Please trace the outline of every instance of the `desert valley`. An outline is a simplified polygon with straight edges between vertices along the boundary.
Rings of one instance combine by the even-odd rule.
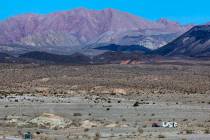
[[[210,140],[210,24],[196,25],[190,24],[184,25],[165,19],[161,19],[157,21],[152,21],[113,9],[107,9],[99,11],[80,8],[69,11],[43,15],[31,14],[16,16],[0,22],[0,139],[7,140],[21,140],[28,136],[36,140],[144,140],[154,140],[158,139],[175,140]],[[174,127],[163,127],[164,122],[174,122]]]

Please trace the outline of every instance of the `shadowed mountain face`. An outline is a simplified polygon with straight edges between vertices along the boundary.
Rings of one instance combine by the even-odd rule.
[[[3,59],[7,57],[9,57],[11,56],[5,53],[0,53],[0,59]]]
[[[128,52],[116,51],[109,51],[111,52],[106,52],[102,54],[93,57],[89,57],[82,54],[77,53],[70,55],[62,55],[52,54],[44,52],[31,52],[23,54],[22,54],[15,59],[17,59],[20,61],[18,62],[34,63],[55,64],[110,64],[114,63],[119,64],[125,61],[133,62],[133,61],[137,62],[141,61],[145,61],[149,60],[149,56],[145,56],[144,53],[145,52],[132,52],[126,51]]]
[[[75,52],[81,52],[81,50],[87,46],[91,46],[94,48],[100,46],[104,46],[104,44],[133,45],[141,45],[148,48],[153,49],[158,48],[172,40],[192,27],[193,26],[183,26],[177,23],[173,22],[163,19],[154,22],[146,20],[142,18],[126,13],[111,9],[107,9],[99,11],[89,10],[81,8],[70,11],[50,14],[48,15],[39,15],[31,14],[14,17],[0,23],[0,44],[10,47],[12,45],[29,46],[23,50],[30,51],[33,47],[33,50],[40,51],[38,50],[53,53],[57,53],[59,49],[62,50],[67,50],[60,53],[64,54],[71,54]],[[0,46],[1,50],[2,50],[2,45]]]
[[[19,59],[12,56],[6,53],[0,53],[0,63],[24,63],[24,61],[20,60]]]
[[[152,29],[147,29],[145,30],[128,31],[120,32],[107,32],[98,37],[96,40],[92,40],[92,41],[88,43],[89,47],[93,48],[102,46],[114,44],[124,46],[129,46],[136,45],[143,46],[149,49],[153,50],[161,47],[165,45],[169,42],[173,40],[180,35],[180,31],[179,33],[165,33],[159,30],[160,31],[156,31]]]
[[[26,59],[30,59],[32,63],[34,59],[35,60],[44,61],[48,63],[49,63],[52,62],[50,63],[65,64],[89,64],[91,60],[90,59],[90,58],[81,54],[76,53],[68,56],[66,55],[60,55],[52,54],[44,52],[28,52],[30,53],[26,53],[19,56],[19,58],[24,59],[22,60]]]
[[[118,52],[132,52],[139,51],[137,52],[147,53],[151,52],[151,50],[142,46],[135,45],[127,46],[123,46],[112,44],[111,45],[100,47],[94,49],[103,50],[108,50]]]
[[[114,63],[119,64],[125,61],[127,61],[127,63],[129,63],[135,61],[139,62],[140,61],[144,61],[148,60],[148,57],[139,52],[107,52],[105,53],[104,53],[100,55],[94,57],[93,59],[94,63],[98,63],[105,64]]]
[[[173,41],[165,46],[153,52],[161,55],[174,56],[179,56],[198,57],[209,57],[210,55],[210,25],[203,25],[201,26],[196,26],[189,31],[184,34],[177,39]]]

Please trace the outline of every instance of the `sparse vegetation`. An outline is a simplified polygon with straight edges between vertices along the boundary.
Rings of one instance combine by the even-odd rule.
[[[147,126],[148,125],[143,125],[143,128],[146,128]]]
[[[95,135],[95,136],[94,140],[99,140],[100,138],[100,133],[98,131]]]
[[[152,112],[151,116],[155,116],[154,112],[153,114]]]
[[[193,134],[193,130],[189,129],[185,130],[186,132],[186,134]]]
[[[210,134],[210,129],[205,129],[204,132],[206,134]]]
[[[82,116],[82,114],[80,113],[74,113],[73,116]]]
[[[139,134],[143,134],[144,132],[145,131],[141,128],[138,128],[138,132]]]
[[[99,65],[75,66],[65,65],[34,65],[29,64],[25,65],[19,64],[14,65],[6,64],[0,65],[0,90],[0,100],[9,99],[7,103],[1,106],[6,120],[0,120],[0,127],[12,127],[16,128],[16,118],[8,120],[8,116],[12,115],[23,116],[23,123],[25,118],[32,118],[46,109],[66,117],[73,122],[66,128],[64,128],[65,132],[70,130],[68,139],[83,139],[83,136],[77,136],[79,130],[79,134],[88,136],[92,139],[96,140],[103,136],[103,127],[110,131],[112,136],[116,136],[116,128],[121,128],[126,129],[126,137],[144,136],[144,133],[149,138],[167,139],[169,135],[155,135],[159,132],[159,128],[151,128],[152,123],[159,124],[164,121],[177,121],[180,126],[189,124],[197,127],[181,129],[182,134],[196,134],[198,128],[204,133],[209,135],[209,124],[208,120],[209,110],[203,111],[201,106],[210,104],[207,94],[210,90],[210,69],[209,64],[189,65],[176,64],[176,69],[170,67],[175,64],[165,63],[164,65],[160,64],[153,65],[149,64],[133,65]],[[86,98],[75,104],[75,100],[69,100],[67,99],[76,96]],[[19,95],[27,95],[35,97],[31,99],[23,98],[14,98]],[[88,135],[99,128],[100,132],[90,136]],[[204,117],[198,117],[196,113],[203,112]],[[177,109],[175,113],[169,110],[172,106]],[[54,98],[52,101],[43,99],[52,96]],[[179,113],[186,112],[182,119]],[[26,111],[26,107],[30,105],[30,111]],[[33,99],[38,96],[44,98],[42,99]],[[192,107],[195,112],[190,116]],[[55,132],[62,132],[57,127]],[[6,122],[15,121],[11,124],[6,124]],[[197,105],[195,110],[191,104]],[[31,130],[37,126],[29,126]],[[25,109],[20,110],[19,104]],[[120,114],[117,114],[117,109],[120,109]],[[168,110],[171,114],[167,118]],[[45,134],[39,133],[40,137]],[[61,104],[65,104],[64,109]],[[61,112],[63,108],[66,112]],[[34,115],[29,113],[34,111]],[[173,131],[173,129],[167,129],[166,130]],[[123,133],[118,135],[123,137]],[[207,119],[204,123],[203,118]],[[13,111],[16,106],[16,112]],[[32,106],[36,103],[36,107]],[[100,109],[100,113],[96,112]],[[130,132],[128,128],[132,128]],[[184,130],[186,129],[194,129],[192,130]],[[184,135],[187,137],[191,135]],[[120,93],[115,93],[117,91]],[[81,110],[76,110],[78,108]]]
[[[89,128],[85,128],[84,131],[84,132],[88,132],[89,130]]]
[[[164,139],[162,138],[166,138],[164,135],[160,134],[159,133],[158,138]]]

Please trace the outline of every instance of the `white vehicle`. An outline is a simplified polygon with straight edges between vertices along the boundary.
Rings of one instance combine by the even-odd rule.
[[[175,128],[179,125],[175,122],[162,122],[162,127],[167,128]]]

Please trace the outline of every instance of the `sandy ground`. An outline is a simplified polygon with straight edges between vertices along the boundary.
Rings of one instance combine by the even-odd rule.
[[[118,97],[99,97],[95,96],[59,98],[57,97],[35,97],[25,96],[9,97],[0,100],[0,111],[1,123],[9,121],[4,117],[8,116],[12,116],[17,119],[20,115],[24,122],[31,120],[45,112],[61,116],[67,120],[71,120],[72,125],[62,129],[53,129],[39,128],[31,126],[30,127],[18,126],[18,121],[14,123],[7,123],[7,127],[0,127],[0,134],[14,135],[18,136],[18,131],[26,132],[30,131],[34,133],[39,132],[41,133],[33,138],[37,139],[45,137],[49,139],[51,138],[64,139],[94,139],[98,133],[101,140],[102,139],[156,139],[162,136],[166,139],[176,140],[183,139],[195,140],[199,139],[206,140],[210,139],[210,135],[204,134],[210,123],[210,122],[206,122],[210,119],[210,105],[206,104],[200,104],[196,103],[192,104],[183,104],[181,100],[179,103],[171,101],[163,102],[158,102],[151,100],[141,100],[143,97],[136,99],[129,99],[126,97],[116,98]],[[162,127],[155,128],[151,126],[153,122],[159,123],[163,121],[174,121],[178,123],[178,128],[160,128]],[[134,107],[134,105],[138,100],[139,106]],[[5,105],[9,105],[6,108]]]
[[[33,134],[33,139],[40,140],[100,140],[154,140],[158,139],[177,140],[210,140],[210,62],[190,62],[164,62],[164,64],[121,65],[76,66],[53,65],[49,66],[33,64],[18,65],[0,64],[0,140],[4,135],[7,139],[16,140],[21,139],[22,134],[29,131]],[[152,123],[160,124],[167,121],[178,122],[178,128],[172,128],[152,127]]]

